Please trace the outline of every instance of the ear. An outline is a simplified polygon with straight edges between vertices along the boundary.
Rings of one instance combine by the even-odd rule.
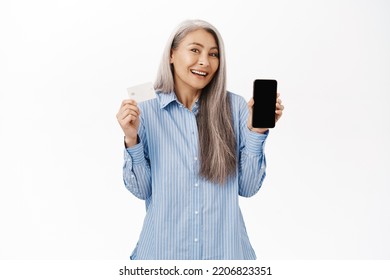
[[[173,51],[171,48],[170,55],[170,62],[172,65],[173,61]]]

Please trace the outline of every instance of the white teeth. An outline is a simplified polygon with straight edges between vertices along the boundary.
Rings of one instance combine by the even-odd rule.
[[[207,73],[195,70],[191,70],[192,73],[197,74],[202,76],[206,76],[207,74]]]

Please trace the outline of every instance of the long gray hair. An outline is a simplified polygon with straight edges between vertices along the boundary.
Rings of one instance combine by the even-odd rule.
[[[188,20],[181,23],[172,34],[168,41],[164,51],[154,86],[157,91],[164,93],[174,92],[175,88],[174,82],[173,67],[170,62],[171,51],[177,47],[187,34],[200,29],[206,30],[213,36],[218,46],[219,54],[219,67],[213,78],[207,86],[203,89],[199,100],[200,104],[197,120],[199,134],[200,154],[200,168],[199,172],[201,176],[215,183],[223,184],[230,176],[235,174],[237,166],[236,145],[236,140],[233,127],[233,121],[230,100],[226,88],[226,66],[224,44],[221,36],[216,28],[207,22],[200,20]]]

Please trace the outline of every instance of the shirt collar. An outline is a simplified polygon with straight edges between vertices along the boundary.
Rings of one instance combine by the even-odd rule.
[[[167,106],[174,101],[178,102],[177,98],[174,92],[169,93],[165,93],[159,92],[157,95],[159,100],[161,109],[165,108]]]
[[[166,93],[159,92],[157,95],[160,103],[160,108],[163,109],[176,100],[177,104],[184,106],[179,102],[176,95],[174,92]],[[192,108],[192,112],[196,115],[198,113],[200,100],[198,99],[197,99],[194,104]]]

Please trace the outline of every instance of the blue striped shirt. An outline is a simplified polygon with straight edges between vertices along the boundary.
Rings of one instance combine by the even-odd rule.
[[[135,259],[204,259],[257,259],[249,240],[239,205],[239,196],[249,197],[257,193],[265,176],[266,161],[263,150],[267,134],[260,134],[250,131],[247,127],[248,108],[244,99],[240,96],[230,93],[234,126],[237,142],[237,171],[235,176],[231,176],[223,186],[211,182],[199,176],[199,148],[196,116],[199,106],[198,100],[190,110],[179,102],[174,93],[167,94],[157,93],[157,98],[139,103],[141,112],[138,132],[140,143],[130,148],[125,149],[123,172],[125,186],[133,194],[146,202],[146,214],[139,240],[130,258]]]

